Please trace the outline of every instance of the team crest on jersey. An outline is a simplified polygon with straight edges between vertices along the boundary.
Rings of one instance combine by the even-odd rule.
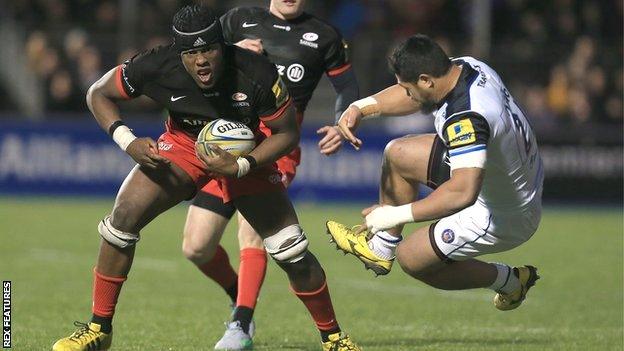
[[[247,99],[247,95],[241,92],[236,92],[230,97],[235,101],[243,101]]]
[[[468,117],[457,122],[450,124],[446,129],[448,136],[449,147],[455,147],[470,144],[476,141],[475,132],[472,123]]]
[[[452,229],[445,229],[442,233],[441,235],[442,241],[446,243],[450,243],[454,241],[455,235]]]
[[[319,38],[318,34],[312,32],[308,32],[302,35],[302,39],[300,39],[300,45],[303,45],[317,49],[319,44],[314,42]]]
[[[308,33],[303,34],[302,38],[305,40],[312,42],[316,41],[318,39],[319,35],[315,33],[311,32],[306,32]]]
[[[248,96],[245,94],[241,92],[235,92],[231,97],[235,102],[231,105],[234,107],[249,107],[250,103],[244,100],[246,100]]]

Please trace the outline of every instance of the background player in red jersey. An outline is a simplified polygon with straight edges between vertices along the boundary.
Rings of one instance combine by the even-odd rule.
[[[92,319],[89,324],[78,323],[79,328],[70,336],[57,341],[52,348],[57,351],[107,350],[112,343],[112,320],[119,294],[131,267],[140,230],[161,213],[193,195],[217,174],[225,201],[233,201],[238,209],[260,234],[267,250],[287,274],[293,291],[307,307],[321,333],[323,350],[346,350],[359,349],[340,330],[336,320],[322,267],[307,249],[308,242],[282,184],[270,181],[278,174],[273,162],[294,148],[300,136],[290,98],[274,67],[266,58],[224,43],[220,23],[209,8],[197,5],[183,7],[173,18],[174,43],[142,53],[107,73],[88,90],[87,102],[98,124],[110,133],[116,143],[138,163],[126,178],[119,191],[111,214],[99,223],[98,230],[102,238],[98,259],[94,274]],[[246,156],[237,158],[217,148],[215,156],[198,158],[195,152],[196,134],[204,124],[222,116],[241,122],[256,131],[261,119],[273,134],[267,137],[258,132],[258,146]],[[149,96],[167,109],[169,113],[166,130],[157,143],[150,138],[137,138],[121,119],[116,101],[141,95]],[[232,103],[231,96],[235,93],[242,93],[248,97],[246,105]]]
[[[269,58],[277,67],[280,75],[287,86],[295,107],[298,123],[302,122],[305,109],[320,79],[325,73],[337,92],[335,107],[336,121],[349,104],[358,99],[358,86],[348,56],[346,43],[337,30],[325,22],[303,11],[305,0],[272,0],[268,9],[257,7],[244,7],[232,9],[221,18],[225,40]],[[237,209],[232,202],[224,203],[222,194],[216,181],[211,181],[198,193],[189,209],[184,232],[183,252],[203,273],[221,285],[236,306],[224,337],[216,344],[215,349],[237,349],[253,336],[255,327],[252,321],[253,311],[265,276],[267,261],[262,239],[240,215],[239,226],[240,265],[238,276],[232,267],[227,254],[219,242],[228,222]],[[299,147],[277,161],[284,185],[288,186],[295,176],[301,153]],[[337,151],[342,143],[342,138],[336,126],[325,126],[317,132],[324,135],[319,144],[320,151],[325,154],[331,154]],[[271,134],[270,130],[261,123],[261,129],[266,136]]]

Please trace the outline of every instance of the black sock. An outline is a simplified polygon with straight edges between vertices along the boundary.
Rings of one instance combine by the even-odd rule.
[[[91,322],[98,324],[101,326],[101,332],[108,334],[112,331],[112,318],[110,317],[103,317],[93,314],[92,317]]]
[[[231,299],[233,304],[236,304],[238,291],[238,282],[235,282],[232,286],[226,289],[225,290],[228,295]]]
[[[249,325],[253,317],[254,309],[248,307],[242,306],[237,306],[233,312],[232,321],[239,321],[241,327],[245,333],[249,333]]]
[[[339,327],[337,327],[337,328],[326,331],[320,330],[319,329],[322,341],[323,342],[328,342],[329,340],[329,335],[333,334],[338,333],[341,331]]]

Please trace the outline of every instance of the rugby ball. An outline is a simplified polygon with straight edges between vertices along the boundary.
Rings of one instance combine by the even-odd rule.
[[[252,130],[244,124],[240,122],[222,119],[217,119],[205,125],[198,135],[197,141],[199,151],[203,152],[207,155],[213,155],[210,145],[216,145],[225,151],[237,157],[245,155],[255,148],[255,136]]]

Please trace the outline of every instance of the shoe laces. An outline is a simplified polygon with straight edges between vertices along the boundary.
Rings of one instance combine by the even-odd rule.
[[[332,351],[334,350],[339,351],[357,351],[359,350],[356,345],[352,342],[348,336],[349,335],[345,335],[340,338],[340,339],[336,340],[332,346]]]
[[[226,327],[226,331],[233,331],[240,330],[243,332],[244,332],[239,321],[233,321],[229,322],[224,322],[224,324]]]
[[[85,337],[96,333],[97,332],[91,329],[90,330],[89,324],[80,322],[75,320],[74,325],[75,326],[79,328],[79,329],[74,332],[70,337],[70,339],[76,340],[80,340]]]

